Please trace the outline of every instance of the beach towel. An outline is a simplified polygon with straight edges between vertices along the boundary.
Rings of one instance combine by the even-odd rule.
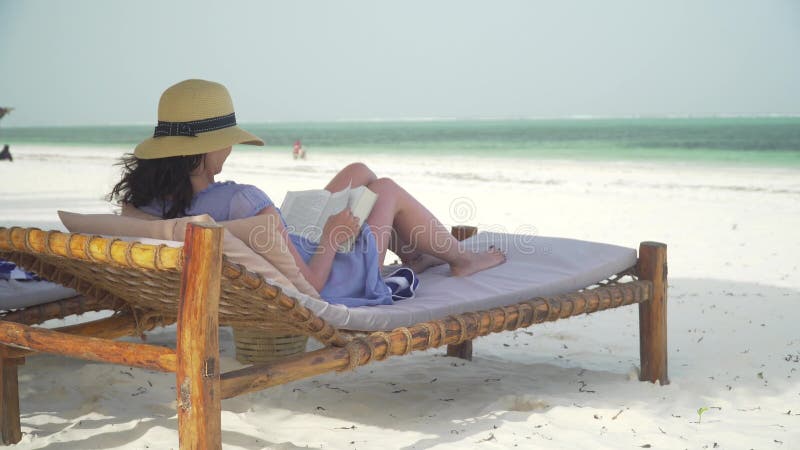
[[[395,301],[404,300],[414,298],[416,290],[419,284],[419,280],[411,269],[406,267],[400,267],[384,277],[385,284],[390,288],[392,295],[392,300]]]

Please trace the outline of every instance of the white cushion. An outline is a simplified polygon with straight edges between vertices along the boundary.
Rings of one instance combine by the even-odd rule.
[[[0,310],[12,310],[50,302],[78,295],[76,291],[48,281],[38,281],[0,280]]]
[[[482,232],[463,242],[472,248],[487,248],[491,243],[507,252],[507,261],[502,265],[462,278],[450,277],[447,264],[431,268],[419,275],[420,283],[415,298],[396,302],[392,305],[385,305],[350,308],[304,299],[303,303],[334,326],[346,329],[367,331],[388,330],[398,327],[444,318],[449,315],[513,304],[539,296],[549,296],[576,291],[624,270],[636,264],[637,250],[613,245],[569,239]]]
[[[637,250],[613,245],[569,239],[482,232],[463,242],[471,249],[484,249],[492,244],[507,252],[507,261],[502,265],[462,278],[450,277],[447,264],[431,268],[419,275],[420,284],[413,299],[398,301],[391,305],[369,306],[350,308],[340,305],[335,305],[299,292],[291,286],[283,287],[286,294],[295,298],[321,318],[338,328],[367,331],[389,330],[422,322],[441,319],[450,315],[508,305],[540,296],[549,296],[576,291],[620,272],[634,265],[637,259]],[[175,245],[179,242],[146,239],[151,244],[165,243]],[[3,309],[18,307],[4,304]]]

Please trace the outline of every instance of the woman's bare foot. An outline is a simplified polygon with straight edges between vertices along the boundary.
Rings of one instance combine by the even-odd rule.
[[[501,264],[506,261],[505,253],[491,246],[488,250],[479,252],[463,252],[463,261],[456,263],[450,265],[452,276],[464,277]]]
[[[412,269],[415,273],[419,274],[423,272],[427,269],[434,266],[445,264],[445,261],[434,256],[422,253],[417,253],[403,261],[405,265]]]

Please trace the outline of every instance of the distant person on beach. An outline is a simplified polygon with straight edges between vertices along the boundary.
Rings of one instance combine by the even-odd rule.
[[[296,159],[300,158],[305,160],[306,156],[306,152],[302,145],[301,141],[300,140],[296,140],[294,144],[293,151],[293,158]]]
[[[302,236],[288,233],[279,210],[260,188],[231,181],[219,182],[215,180],[235,144],[264,145],[262,140],[237,126],[232,101],[226,88],[220,84],[202,80],[186,80],[168,88],[160,98],[158,124],[152,137],[140,143],[131,154],[122,158],[123,175],[110,194],[108,199],[124,206],[129,205],[164,219],[208,213],[216,222],[263,215],[276,225],[303,276],[327,301],[352,306],[392,304],[391,291],[381,277],[380,269],[390,246],[413,270],[420,271],[435,264],[448,263],[453,276],[466,276],[503,263],[506,255],[497,248],[476,252],[467,249],[415,198],[389,178],[379,178],[363,163],[350,164],[336,174],[324,188],[331,192],[363,185],[379,195],[369,216],[361,227],[348,208],[330,217],[323,229],[319,245]],[[338,246],[355,237],[354,249],[349,252],[336,252]]]
[[[8,160],[13,163],[13,158],[10,152],[9,145],[6,144],[0,152],[0,161],[4,160]]]
[[[13,158],[11,154],[9,149],[9,145],[6,144],[0,152],[0,161],[7,160],[13,163]],[[0,120],[14,109],[13,108],[7,107],[0,107]]]

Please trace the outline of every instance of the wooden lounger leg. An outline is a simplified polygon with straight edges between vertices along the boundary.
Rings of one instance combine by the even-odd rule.
[[[665,244],[653,242],[644,242],[640,244],[637,272],[640,279],[652,281],[653,289],[651,301],[639,303],[640,347],[640,357],[641,363],[640,380],[645,381],[658,382],[662,385],[669,384],[667,364],[667,248]]]
[[[218,315],[222,261],[222,228],[217,225],[188,224],[184,247],[184,264],[181,282],[181,296],[179,306],[177,328],[177,388],[180,449],[221,449],[221,412]]]
[[[24,358],[0,358],[0,432],[2,435],[2,443],[6,445],[18,443],[21,439],[18,381],[18,365],[24,364]]]
[[[461,343],[448,345],[446,355],[449,357],[455,357],[471,361],[473,349],[472,340],[468,340]],[[477,233],[477,227],[469,226],[453,226],[451,229],[451,234],[459,241],[467,239]]]
[[[447,346],[447,357],[455,357],[471,361],[472,360],[473,340],[468,340],[459,344],[452,344]]]

